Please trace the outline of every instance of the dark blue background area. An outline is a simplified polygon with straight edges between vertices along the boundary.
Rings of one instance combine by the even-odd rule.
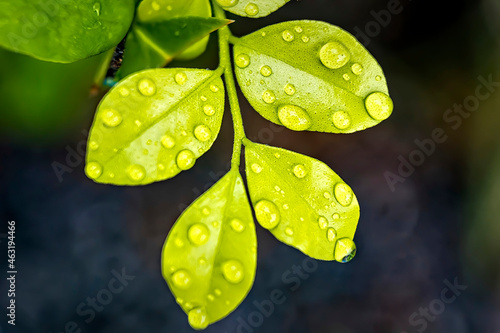
[[[393,115],[376,127],[349,135],[294,132],[271,125],[256,113],[241,95],[243,118],[248,137],[256,141],[296,151],[324,161],[353,188],[361,207],[361,216],[355,238],[358,253],[349,264],[309,260],[300,252],[279,242],[267,231],[258,226],[258,264],[254,286],[242,304],[226,318],[206,328],[207,333],[298,332],[333,333],[410,333],[420,332],[500,333],[500,274],[498,256],[500,234],[497,203],[500,195],[500,169],[498,161],[500,91],[495,93],[455,131],[442,118],[445,111],[471,94],[479,83],[476,77],[492,75],[499,82],[500,9],[493,0],[475,1],[460,0],[452,3],[437,3],[429,1],[401,1],[405,8],[366,46],[384,68],[395,107]],[[227,108],[222,129],[213,148],[198,160],[194,168],[170,180],[141,187],[118,187],[95,184],[85,176],[81,161],[59,180],[53,168],[54,161],[67,166],[67,146],[74,150],[87,139],[81,131],[89,128],[93,114],[89,113],[77,131],[50,144],[29,144],[4,134],[0,146],[0,233],[7,233],[7,221],[16,220],[16,328],[6,324],[7,286],[5,282],[6,260],[1,260],[0,305],[0,332],[65,332],[65,325],[73,321],[82,332],[104,333],[153,332],[193,332],[161,275],[160,254],[164,240],[181,211],[228,170],[232,145],[232,122]],[[230,17],[237,20],[231,27],[235,35],[241,36],[269,24],[296,19],[315,19],[330,22],[353,33],[375,19],[369,11],[386,9],[387,1],[294,0],[269,17],[257,20]],[[442,128],[448,137],[416,170],[392,191],[384,175],[388,171],[397,174],[400,155],[407,158],[417,147],[413,141],[427,139],[435,128]],[[131,278],[93,318],[77,313],[78,306],[108,289],[110,281],[124,270]],[[416,320],[426,318],[419,312],[441,298],[447,280],[468,286],[444,310],[423,324],[416,324],[409,318],[417,312]],[[206,58],[188,63],[173,63],[179,66],[216,67],[216,45],[212,39]],[[259,311],[259,304],[269,304],[273,290],[281,290],[284,302],[274,305],[268,316]],[[0,238],[0,256],[5,259],[7,238]],[[309,273],[293,273],[304,265],[308,265]]]

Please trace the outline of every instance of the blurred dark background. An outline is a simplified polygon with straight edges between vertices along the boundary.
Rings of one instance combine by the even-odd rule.
[[[362,210],[355,240],[359,251],[352,263],[344,264],[317,261],[308,276],[293,274],[293,267],[307,263],[305,255],[277,241],[270,233],[258,226],[258,265],[254,287],[243,303],[227,318],[209,327],[206,332],[420,333],[500,333],[500,90],[491,84],[488,97],[454,120],[446,119],[447,110],[470,100],[484,80],[500,81],[500,2],[496,0],[439,2],[401,0],[401,13],[392,15],[384,28],[372,13],[387,9],[392,0],[293,0],[269,17],[255,20],[234,17],[233,31],[238,37],[269,24],[298,19],[324,20],[355,34],[362,30],[370,38],[364,43],[384,69],[395,106],[392,117],[373,128],[349,135],[293,132],[271,124],[258,115],[242,97],[243,118],[249,139],[297,151],[324,161],[354,189]],[[228,170],[232,144],[232,123],[227,111],[221,132],[212,150],[199,159],[194,168],[170,180],[142,187],[117,187],[94,184],[83,172],[85,143],[96,106],[103,92],[89,90],[93,82],[96,58],[68,66],[43,63],[0,50],[0,202],[1,240],[0,325],[2,332],[152,332],[193,332],[160,274],[160,252],[165,238],[181,211]],[[8,220],[16,220],[17,278],[16,298],[17,307],[16,328],[7,325],[6,236]],[[401,157],[407,161],[418,147],[414,141],[427,139],[440,127],[448,138],[391,189],[386,179],[387,171],[397,175]],[[77,307],[100,294],[114,276],[124,271],[131,277],[126,286],[91,317],[78,314]],[[216,68],[217,62],[216,40],[212,38],[206,54],[198,60],[171,64],[177,66]],[[280,289],[287,299],[268,316],[258,315],[255,303],[268,300],[273,289]],[[56,176],[54,165],[66,165],[64,174]],[[461,286],[453,295],[448,284]]]

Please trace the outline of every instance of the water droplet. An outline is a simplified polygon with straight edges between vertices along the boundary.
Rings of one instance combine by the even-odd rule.
[[[245,7],[245,11],[247,15],[251,16],[255,16],[259,13],[259,9],[257,5],[253,3],[250,3]]]
[[[289,236],[292,236],[293,235],[293,231],[292,229],[287,227],[285,230],[285,234]]]
[[[266,32],[262,32],[261,35],[262,37],[266,36]]]
[[[282,37],[284,41],[289,42],[293,41],[294,40],[294,36],[292,32],[288,30],[284,30],[282,34]]]
[[[348,113],[343,111],[338,111],[334,113],[332,117],[332,121],[335,127],[339,129],[345,129],[349,127],[351,123],[351,119]]]
[[[308,36],[304,36],[300,39],[305,43],[309,42],[310,38]]]
[[[206,207],[205,206],[202,210],[202,213],[206,216],[208,216],[209,215],[211,211],[210,208]]]
[[[215,299],[215,298],[212,294],[208,294],[207,297],[208,300],[210,301],[214,301]]]
[[[243,223],[238,219],[232,219],[230,223],[231,226],[233,230],[239,233],[243,231],[244,231],[245,227]]]
[[[133,165],[129,167],[128,171],[128,175],[131,180],[138,182],[144,179],[146,175],[146,170],[140,165]]]
[[[302,164],[298,164],[293,167],[293,171],[294,175],[298,178],[303,178],[306,176],[307,172],[307,171],[304,165]]]
[[[99,148],[99,144],[95,141],[91,141],[89,144],[89,146],[90,150],[94,150],[94,151],[98,149]]]
[[[204,244],[208,241],[210,235],[210,231],[209,230],[204,224],[198,223],[191,226],[188,231],[188,238],[191,242],[192,243],[197,246],[200,246]]]
[[[211,116],[215,114],[215,108],[211,105],[208,104],[203,107],[203,111],[207,116]]]
[[[278,117],[281,123],[286,127],[292,130],[298,131],[302,131],[307,129],[311,126],[311,122],[309,116],[304,109],[298,106],[292,105],[283,105],[278,110]]]
[[[145,149],[144,148],[143,153],[144,155],[148,155],[149,154],[149,150]]]
[[[280,154],[279,153],[275,153],[274,155],[276,158],[280,158]]]
[[[134,120],[136,121],[133,123],[137,124],[135,125],[139,127],[142,126],[142,122],[138,120]]]
[[[280,221],[280,214],[278,209],[274,203],[270,201],[266,200],[261,200],[255,204],[255,211],[256,217],[261,226],[267,229],[271,229],[277,226]]]
[[[328,192],[324,192],[324,194],[323,194],[326,199],[330,199],[331,198],[331,194]]]
[[[220,289],[215,289],[214,292],[216,295],[217,296],[221,296],[222,293]]]
[[[205,102],[206,100],[207,102],[207,97],[203,95],[202,96],[201,94],[200,99]]]
[[[261,76],[262,74],[265,77],[269,77],[272,73],[272,68],[266,65],[264,66],[260,69]]]
[[[146,143],[148,145],[152,145],[153,141],[150,139],[148,139]]]
[[[175,146],[175,139],[169,135],[165,135],[161,138],[161,142],[162,146],[168,149],[170,149]]]
[[[382,79],[382,77],[378,75],[375,77],[376,81],[381,81]]]
[[[184,242],[181,238],[177,237],[174,241],[174,244],[178,247],[182,247],[184,246]]]
[[[218,221],[214,221],[212,224],[214,228],[215,226],[215,228],[219,227],[219,222]]]
[[[389,117],[393,110],[393,103],[391,98],[387,95],[381,92],[376,92],[369,95],[365,100],[365,106],[370,116],[376,120],[383,120]]]
[[[284,90],[286,94],[291,96],[295,94],[296,90],[295,86],[291,84],[287,84],[284,88]]]
[[[223,263],[222,266],[222,273],[225,279],[229,282],[235,284],[239,283],[243,280],[244,276],[244,270],[242,264],[237,260],[232,259],[234,260],[229,260]]]
[[[335,253],[334,251],[335,260],[342,263],[346,263],[352,260],[354,257],[356,253],[356,246],[355,244],[351,239],[347,238],[342,238],[337,241],[337,242],[335,246]]]
[[[187,310],[191,310],[193,307],[193,305],[191,303],[187,302],[184,304],[184,306]]]
[[[161,9],[160,5],[155,1],[153,1],[151,5],[153,9],[153,10],[158,11]]]
[[[198,262],[199,264],[203,266],[207,264],[207,260],[203,257],[199,259]]]
[[[262,99],[268,104],[273,104],[276,99],[274,92],[270,90],[265,90],[262,96]]]
[[[183,72],[179,72],[175,74],[175,79],[176,83],[180,85],[184,85],[187,81],[188,79],[187,75]]]
[[[129,96],[130,92],[127,88],[123,87],[121,87],[120,89],[119,87],[119,92],[122,97],[126,97]]]
[[[204,307],[197,307],[197,308],[190,310],[188,314],[188,320],[191,327],[196,330],[202,330],[206,328],[208,326],[209,322],[208,318],[207,313]],[[217,0],[220,1],[222,0]]]
[[[350,76],[348,74],[344,74],[343,77],[345,81],[349,81],[350,80]]]
[[[101,117],[104,124],[109,127],[115,127],[119,125],[122,121],[122,117],[119,112],[113,109],[109,108],[104,110]]]
[[[353,193],[351,189],[347,184],[343,183],[337,183],[334,191],[335,197],[339,203],[343,206],[348,206],[351,204],[353,197]]]
[[[186,289],[190,286],[192,282],[190,274],[185,270],[181,269],[177,271],[172,275],[172,281],[174,285],[178,288],[182,289]]]
[[[282,206],[284,210],[285,210],[289,209],[289,205],[287,204],[283,204],[283,206]]]
[[[263,167],[256,163],[253,163],[251,166],[252,171],[256,173],[257,174],[258,174],[262,171]]]
[[[212,84],[210,87],[210,90],[215,93],[219,91],[219,88],[215,85]]]
[[[350,60],[350,55],[348,51],[341,43],[337,42],[329,42],[322,47],[319,54],[320,59],[324,66],[331,69],[337,69],[342,67]]]
[[[276,185],[275,188],[276,191],[279,192],[281,190],[279,186]]]
[[[96,12],[97,16],[100,16],[101,8],[101,4],[97,2],[95,4],[94,2],[93,9]]]
[[[217,0],[217,3],[222,6],[225,7],[231,7],[237,4],[238,2],[238,0]]]
[[[250,62],[250,57],[246,54],[242,53],[242,54],[237,55],[235,59],[235,63],[238,67],[243,68],[245,68],[249,66]]]
[[[297,26],[293,29],[298,33],[302,33],[303,31],[302,27],[298,26]]]
[[[327,228],[328,226],[328,222],[326,218],[322,216],[321,216],[318,218],[318,222],[319,228],[323,230]]]
[[[184,301],[182,298],[176,298],[176,302],[181,305],[185,302]]]
[[[91,162],[87,164],[85,169],[87,174],[89,178],[94,179],[96,179],[101,176],[102,172],[102,167],[99,163],[95,162]]]
[[[327,238],[329,242],[335,242],[337,237],[337,233],[335,229],[333,228],[329,228],[327,231]]]
[[[200,125],[195,128],[194,133],[195,136],[199,141],[204,142],[208,141],[211,137],[211,131],[209,127],[205,125]]]
[[[332,217],[334,220],[338,220],[340,217],[341,216],[337,213],[334,213],[332,216]]]
[[[165,168],[166,167],[162,164],[160,162],[157,166],[158,170],[163,171]]]
[[[176,159],[177,166],[182,170],[187,170],[193,167],[196,161],[196,157],[192,151],[186,149],[179,152]]]
[[[357,63],[353,64],[351,68],[352,72],[356,75],[360,75],[363,71],[363,66],[361,64]]]
[[[156,94],[156,86],[154,82],[150,79],[146,78],[139,80],[138,87],[138,89],[141,94],[148,97]]]

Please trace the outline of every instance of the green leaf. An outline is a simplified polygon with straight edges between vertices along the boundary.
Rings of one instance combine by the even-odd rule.
[[[209,0],[186,0],[182,1],[174,0],[144,0],[138,8],[138,17],[140,21],[144,22],[159,21],[176,17],[194,16],[203,17],[212,17],[212,12]],[[174,58],[181,60],[190,60],[195,58],[202,54],[205,50],[210,36],[206,36],[201,40],[195,43]]]
[[[224,108],[224,87],[220,76],[222,71],[172,68],[147,70],[136,73],[124,79],[111,89],[101,102],[96,113],[88,143],[86,171],[87,175],[96,182],[120,185],[142,185],[174,177],[180,172],[191,168],[197,159],[211,147],[219,132]]]
[[[114,47],[123,39],[131,24],[135,10],[135,4],[133,0],[112,1],[108,0],[50,0],[46,1],[24,0],[0,0],[0,31],[0,45],[10,50],[32,56],[41,60],[66,63],[86,58],[106,51]]]
[[[245,156],[247,181],[251,199],[259,224],[270,231],[279,240],[298,249],[311,257],[322,260],[336,260],[342,262],[349,261],[355,255],[356,247],[352,241],[359,217],[359,206],[356,198],[350,187],[334,172],[324,163],[313,158],[283,149],[253,143],[245,139]]]
[[[172,60],[177,55],[194,43],[205,37],[211,32],[216,30],[232,21],[213,18],[189,17],[182,17],[156,22],[149,22],[145,23],[137,22],[133,27],[127,38],[125,55],[117,77],[122,78],[130,74],[143,69],[163,67]]]
[[[233,169],[187,208],[176,222],[169,234],[162,251],[162,269],[163,275],[178,303],[188,315],[190,325],[196,329],[202,329],[226,316],[240,304],[252,287],[256,268],[256,234],[251,210],[242,178],[237,169]]]
[[[304,130],[335,133],[350,133],[374,126],[389,116],[393,109],[393,103],[389,96],[386,81],[381,67],[365,48],[352,35],[338,27],[320,21],[291,21],[270,26],[237,40],[234,47],[234,55],[237,79],[244,94],[256,111],[270,121],[296,131]]]
[[[258,18],[267,16],[286,4],[290,0],[216,0],[217,3],[225,10],[237,15],[247,17],[254,18]]]

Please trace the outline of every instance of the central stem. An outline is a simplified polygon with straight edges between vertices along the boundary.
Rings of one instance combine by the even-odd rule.
[[[238,168],[240,164],[242,140],[246,138],[237,94],[236,87],[230,54],[229,41],[232,35],[228,27],[226,26],[218,30],[219,39],[220,68],[224,68],[224,77],[233,121],[234,131],[234,138],[233,153],[231,163],[232,168]],[[222,8],[218,4],[214,3],[214,11],[217,18],[226,19],[225,14]]]

